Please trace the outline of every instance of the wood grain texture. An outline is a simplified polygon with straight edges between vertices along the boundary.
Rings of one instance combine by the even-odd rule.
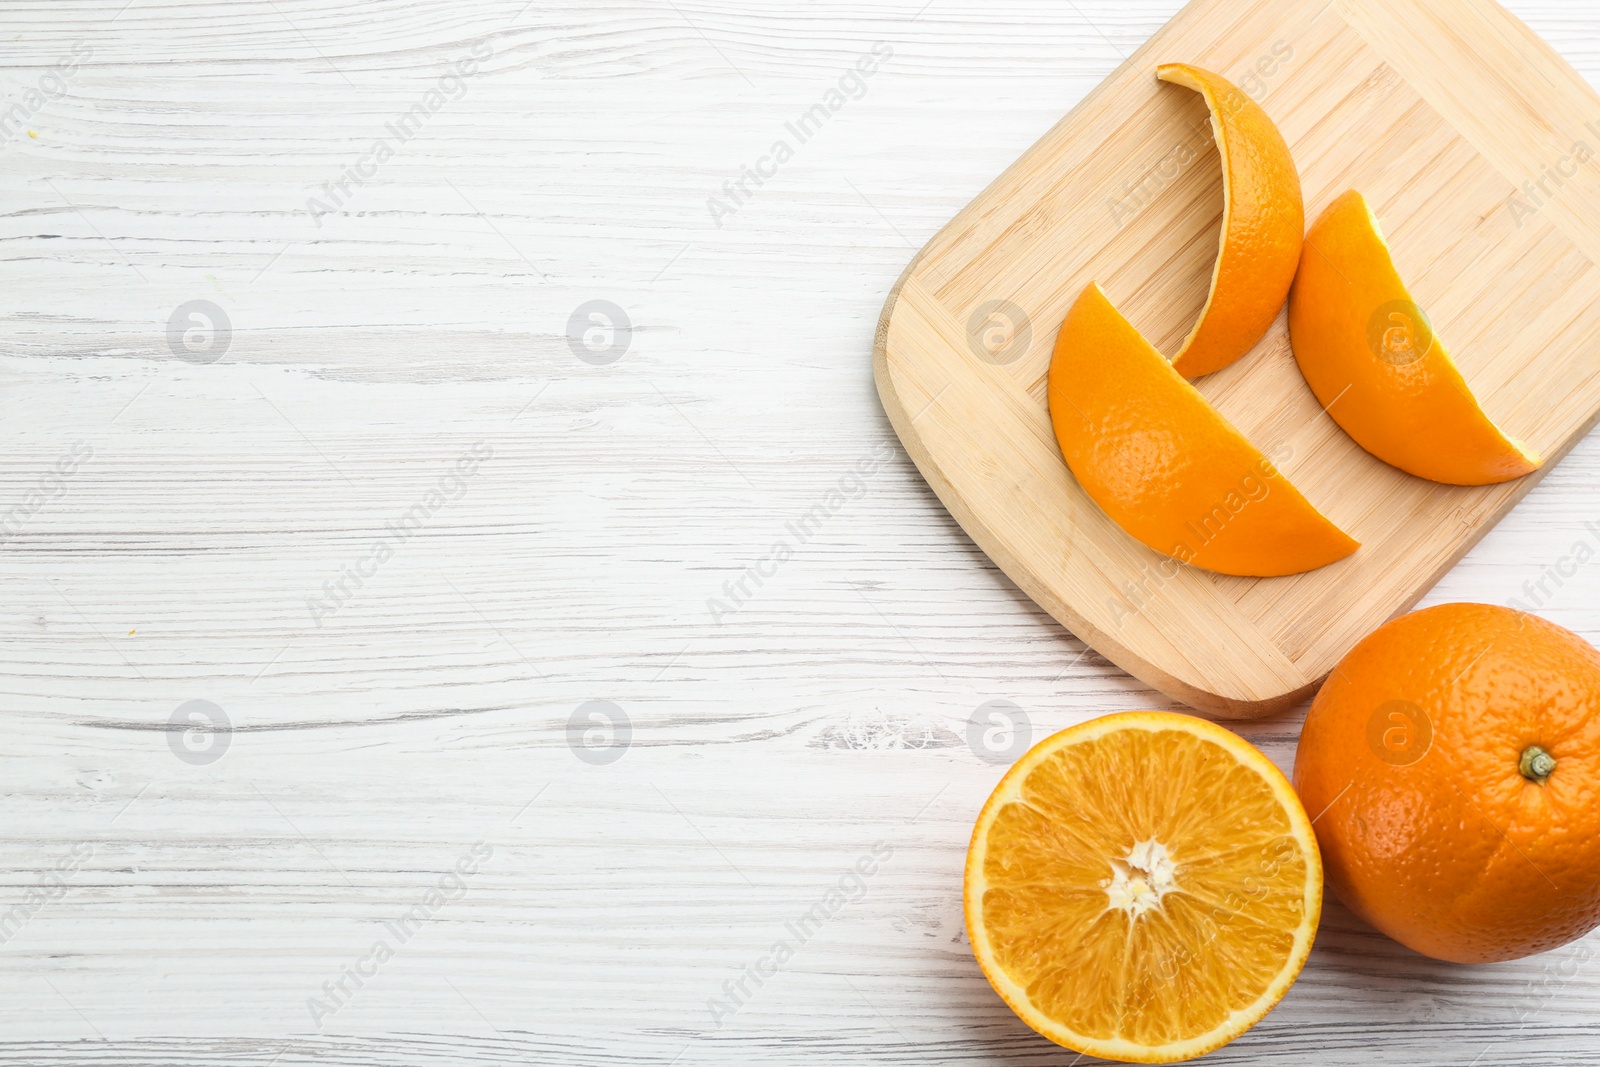
[[[975,541],[1049,613],[1112,660],[1169,695],[1220,714],[1254,716],[1282,710],[1305,697],[1361,636],[1414,603],[1585,434],[1600,411],[1600,274],[1594,267],[1600,236],[1600,95],[1510,14],[1477,0],[1307,0],[1245,4],[1204,1],[1188,5],[924,247],[887,300],[879,330],[875,374],[892,423],[935,490]],[[1126,535],[1083,492],[1062,462],[1043,399],[1057,327],[1073,300],[1093,281],[1162,350],[1176,353],[1205,303],[1215,259],[1223,184],[1203,102],[1154,78],[1164,61],[1192,62],[1230,77],[1272,114],[1295,153],[1312,218],[1350,187],[1363,191],[1383,220],[1403,276],[1459,356],[1457,362],[1489,414],[1548,458],[1541,472],[1497,487],[1461,488],[1414,479],[1367,454],[1325,415],[1294,364],[1283,315],[1249,356],[1195,384],[1330,520],[1364,544],[1355,555],[1308,573],[1273,579],[1236,579],[1177,564]],[[1189,526],[1203,542],[1213,517],[1197,513]]]
[[[9,741],[0,760],[0,917],[55,871],[65,885],[0,944],[0,1064],[838,1063],[1072,1064],[1013,1018],[981,979],[961,932],[959,877],[970,822],[1002,770],[966,745],[974,710],[1002,698],[1026,711],[1033,737],[1115,709],[1173,706],[1061,630],[972,545],[897,447],[858,485],[848,478],[893,439],[867,371],[877,311],[909,256],[1178,9],[1173,1],[753,5],[408,0],[227,2],[35,0],[8,5],[1,51],[8,108],[84,41],[93,51],[3,155],[0,515],[26,510],[0,545],[0,697]],[[1216,1063],[1591,1065],[1600,1054],[1600,970],[1573,949],[1473,970],[1421,960],[1330,905],[1310,965],[1283,1005]],[[1542,614],[1600,639],[1600,566],[1570,566],[1575,541],[1600,546],[1600,448],[1586,439],[1429,596],[1502,602],[1543,580]],[[720,228],[705,205],[882,39],[894,58]],[[895,854],[735,1015],[717,1024],[707,1006],[880,840]],[[483,70],[319,227],[306,204],[485,39]],[[320,1029],[307,1007],[481,840],[494,854]],[[493,455],[319,627],[308,606],[481,441]],[[1588,6],[1541,0],[1514,9],[1592,80],[1600,75],[1600,20]],[[589,299],[613,300],[637,327],[623,359],[595,367],[572,354],[567,320]],[[199,298],[225,309],[234,331],[223,358],[204,366],[175,359],[165,329],[174,308]],[[607,766],[582,762],[569,746],[568,717],[590,700],[612,700],[631,717],[631,747]],[[170,720],[190,700],[212,701],[232,722],[226,751],[209,765],[178,759]],[[1239,727],[1287,769],[1303,711]],[[773,546],[836,488],[845,502],[780,564]],[[758,565],[769,574],[738,609],[714,619],[706,604]]]

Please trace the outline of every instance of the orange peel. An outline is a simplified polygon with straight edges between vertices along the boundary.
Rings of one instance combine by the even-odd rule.
[[[1287,478],[1154,349],[1110,302],[1097,284],[1091,283],[1075,302],[1060,330],[1050,368],[1047,389],[1051,422],[1067,465],[1086,492],[1120,527],[1148,547],[1204,569],[1232,575],[1263,577],[1300,573],[1351,555],[1360,545],[1315,509]]]
[[[1327,677],[1305,720],[1293,766],[1295,786],[1307,808],[1322,814],[1315,823],[1329,886],[1356,916],[1418,953],[1458,963],[1484,963],[1516,959],[1547,951],[1587,934],[1600,923],[1600,804],[1600,653],[1583,637],[1537,616],[1499,605],[1451,603],[1406,614],[1376,629],[1353,648]]]
[[[1157,78],[1201,93],[1207,105],[1222,168],[1224,206],[1219,246],[1205,307],[1171,363],[1185,378],[1199,377],[1230,365],[1253,348],[1274,322],[1290,290],[1301,255],[1305,218],[1300,178],[1286,141],[1267,113],[1240,88],[1222,76],[1190,64],[1172,63],[1159,66]]]
[[[1541,466],[1541,457],[1524,443],[1504,433],[1484,412],[1422,310],[1413,300],[1397,270],[1378,221],[1364,197],[1354,189],[1337,198],[1312,225],[1289,302],[1290,341],[1302,375],[1334,421],[1367,452],[1401,470],[1432,481],[1458,485],[1491,485],[1523,476]]]

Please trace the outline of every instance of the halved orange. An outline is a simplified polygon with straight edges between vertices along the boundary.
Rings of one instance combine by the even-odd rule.
[[[1059,333],[1047,381],[1049,410],[1056,436],[1069,468],[1091,498],[1129,534],[1151,548],[1205,569],[1233,575],[1278,576],[1314,569],[1352,554],[1360,545],[1315,509],[1281,473],[1145,340],[1092,282],[1074,303]]]
[[[1508,481],[1540,467],[1539,454],[1504,432],[1486,415],[1400,277],[1376,217],[1361,193],[1351,190],[1335,200],[1310,228],[1290,300],[1289,318],[1292,348],[1303,375],[1332,418],[1365,450],[1397,468],[1426,479],[1455,485],[1480,485]]]
[[[975,957],[992,986],[1026,1024],[1056,1043],[1089,1055],[1144,1064],[1197,1057],[1233,1040],[1265,1016],[1292,985],[1311,949],[1322,902],[1322,866],[1310,821],[1288,781],[1262,753],[1234,734],[1207,721],[1175,713],[1144,711],[1107,716],[1060,732],[1035,745],[1005,775],[982,810],[973,833],[965,870],[964,913]]]
[[[1218,255],[1214,266],[1208,300],[1200,316],[1172,362],[1178,373],[1192,379],[1229,365],[1249,351],[1269,329],[1287,297],[1300,260],[1305,217],[1297,166],[1281,133],[1260,105],[1225,77],[1188,64],[1172,63],[1159,66],[1157,78],[1201,92],[1207,105],[1222,167],[1224,208]]]

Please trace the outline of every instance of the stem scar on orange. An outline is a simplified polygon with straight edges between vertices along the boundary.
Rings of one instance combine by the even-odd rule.
[[[1188,1059],[1210,1052],[1242,1034],[1268,1013],[1292,984],[1309,954],[1322,907],[1322,871],[1312,826],[1290,784],[1264,755],[1229,730],[1185,714],[1145,711],[1106,716],[1062,731],[1037,744],[1007,772],[983,808],[972,834],[965,870],[964,914],[975,957],[994,989],[1027,1025],[1056,1043],[1091,1056],[1156,1064]]]
[[[1376,216],[1360,193],[1352,190],[1338,197],[1311,226],[1290,299],[1289,319],[1292,349],[1303,376],[1330,416],[1365,450],[1389,464],[1414,475],[1446,484],[1479,485],[1501,482],[1523,476],[1541,466],[1539,454],[1500,430],[1484,413],[1422,309],[1413,300],[1397,270]]]
[[[1219,245],[1206,306],[1171,364],[1184,377],[1195,378],[1223,368],[1247,353],[1267,332],[1283,306],[1300,261],[1305,219],[1301,186],[1294,160],[1280,131],[1260,105],[1225,77],[1192,65],[1171,62],[1158,67],[1157,78],[1201,93],[1207,105],[1222,168],[1224,207]]]
[[[1276,468],[1142,337],[1093,282],[1077,299],[1061,328],[1049,371],[1047,390],[1050,418],[1065,461],[1086,493],[1124,530],[1148,547],[1194,565],[1224,574],[1263,577],[1300,573],[1350,556],[1360,545],[1323,516]]]
[[[1312,704],[1301,737],[1294,772],[1296,786],[1315,823],[1330,886],[1351,910],[1385,934],[1429,957],[1464,963],[1510,960],[1553,948],[1583,935],[1600,922],[1600,653],[1580,636],[1535,616],[1499,606],[1459,603],[1429,608],[1394,619],[1361,641],[1333,671]]]

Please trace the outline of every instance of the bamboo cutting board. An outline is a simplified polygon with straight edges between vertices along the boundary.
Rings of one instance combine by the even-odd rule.
[[[904,445],[948,509],[993,560],[1053,617],[1124,669],[1175,698],[1219,714],[1254,717],[1301,701],[1361,637],[1416,602],[1594,423],[1600,404],[1600,96],[1548,46],[1491,0],[1194,0],[920,250],[889,297],[878,330],[874,367],[881,399]],[[1492,419],[1547,457],[1543,470],[1509,485],[1463,488],[1420,481],[1366,454],[1323,412],[1293,362],[1284,315],[1250,355],[1195,384],[1321,511],[1364,545],[1354,556],[1309,574],[1267,579],[1233,578],[1186,567],[1164,578],[1164,559],[1123,533],[1079,488],[1062,460],[1049,423],[1044,384],[1056,332],[1071,302],[1092,279],[1161,351],[1175,353],[1205,301],[1222,215],[1221,174],[1200,95],[1155,79],[1159,62],[1188,61],[1226,75],[1262,104],[1284,133],[1300,169],[1309,221],[1346,188],[1360,188],[1382,220],[1400,271]]]

